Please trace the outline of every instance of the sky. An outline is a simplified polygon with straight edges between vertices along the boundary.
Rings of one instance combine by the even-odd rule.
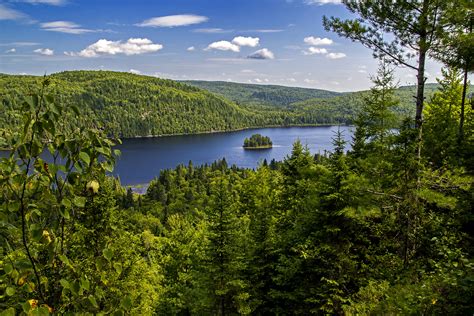
[[[336,91],[354,91],[368,89],[371,85],[370,77],[376,72],[378,62],[372,56],[371,50],[323,29],[322,16],[353,17],[338,0],[132,0],[98,0],[92,1],[70,0],[0,0],[0,73],[44,75],[66,70],[108,70],[128,72],[178,80],[214,80],[261,84],[272,84],[324,89]],[[396,73],[400,85],[414,84],[416,79],[414,70],[399,68]],[[428,82],[434,82],[440,75],[440,64],[428,60],[427,71]]]

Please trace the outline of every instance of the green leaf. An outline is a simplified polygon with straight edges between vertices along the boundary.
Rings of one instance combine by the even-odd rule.
[[[13,296],[15,293],[16,292],[14,288],[12,287],[7,287],[6,290],[7,291],[5,291],[8,296]]]
[[[121,305],[125,310],[129,310],[132,306],[132,301],[130,297],[128,296],[127,296],[121,300]]]
[[[62,279],[61,278],[60,283],[63,287],[64,288],[68,289],[70,288],[70,284],[69,281],[65,280],[66,279]]]
[[[107,248],[103,250],[103,254],[105,258],[109,261],[112,259],[113,254],[112,250],[111,250],[108,248]]]
[[[113,172],[114,168],[113,164],[109,163],[105,163],[104,165],[104,169],[109,172]]]
[[[85,206],[86,200],[86,198],[85,197],[77,196],[75,198],[74,196],[73,202],[76,207],[81,207],[81,208]]]
[[[25,302],[21,304],[21,305],[24,312],[27,313],[30,311],[31,307],[28,301]]]
[[[10,274],[13,270],[13,268],[12,264],[9,263],[5,264],[4,269],[4,270],[6,274]]]
[[[89,295],[88,298],[89,302],[96,308],[100,307],[99,306],[94,296],[93,295]]]
[[[60,213],[65,219],[69,220],[70,218],[70,216],[69,209],[65,208],[64,210],[60,209]]]
[[[113,264],[114,268],[119,275],[121,274],[122,270],[122,264],[118,262],[117,262]]]
[[[89,291],[90,287],[90,281],[86,279],[82,279],[81,282],[81,287],[86,290]]]
[[[71,208],[72,205],[70,200],[68,198],[64,198],[61,202],[61,204],[67,208]]]
[[[90,164],[90,156],[85,152],[81,152],[79,153],[79,157],[88,167]]]

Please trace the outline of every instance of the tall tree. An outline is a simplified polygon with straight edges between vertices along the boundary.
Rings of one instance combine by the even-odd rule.
[[[463,71],[463,85],[461,107],[459,117],[458,145],[460,145],[464,137],[465,107],[468,82],[468,74],[474,72],[474,35],[472,31],[474,20],[474,3],[470,0],[462,0],[455,6],[451,7],[443,17],[443,23],[452,27],[444,39],[442,47],[436,50],[436,58],[451,67]]]
[[[365,156],[375,150],[379,156],[384,148],[387,144],[387,138],[390,134],[391,129],[395,127],[396,116],[392,109],[399,104],[399,100],[395,97],[394,93],[397,86],[394,79],[394,69],[390,67],[386,61],[382,59],[376,76],[371,78],[374,85],[371,89],[369,95],[364,98],[364,104],[355,122],[356,130],[353,139],[353,149],[352,154],[357,157]]]
[[[343,20],[333,17],[325,17],[323,22],[326,29],[334,31],[342,36],[358,42],[373,50],[374,58],[384,58],[398,65],[407,67],[417,72],[417,84],[415,125],[419,132],[419,141],[421,141],[422,116],[424,99],[425,71],[425,65],[427,57],[433,54],[435,47],[439,46],[446,35],[447,25],[443,23],[442,16],[456,1],[435,0],[403,1],[382,0],[378,1],[354,1],[344,0],[343,2],[350,11],[359,15],[358,19],[350,20]]]

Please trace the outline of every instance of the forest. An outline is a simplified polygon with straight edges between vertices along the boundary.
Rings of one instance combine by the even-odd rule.
[[[356,131],[349,145],[339,131],[333,138],[333,149],[330,153],[314,155],[298,141],[294,143],[292,151],[283,161],[264,161],[256,170],[239,168],[222,160],[204,166],[194,166],[192,162],[160,173],[150,184],[145,195],[137,195],[123,188],[117,179],[107,176],[119,153],[113,146],[120,142],[94,121],[83,119],[70,127],[68,119],[87,115],[87,109],[66,102],[71,91],[58,89],[56,75],[42,79],[31,78],[31,89],[38,92],[10,98],[21,114],[18,132],[8,134],[5,141],[12,155],[0,159],[0,307],[2,315],[32,314],[135,315],[380,315],[470,315],[474,313],[474,108],[469,93],[468,74],[473,72],[473,36],[469,28],[473,19],[471,2],[426,0],[417,2],[344,2],[348,9],[359,16],[354,20],[325,17],[325,28],[370,47],[381,63],[354,121]],[[410,66],[419,76],[413,110],[401,121],[394,69],[401,65]],[[404,45],[416,47],[418,56],[437,58],[444,65],[437,89],[430,98],[425,98],[424,59],[407,59],[402,50]],[[394,42],[386,42],[377,31],[393,33]],[[43,160],[41,153],[50,152],[53,161]],[[117,74],[99,72],[92,75],[121,76]],[[165,81],[172,90],[176,83]],[[219,104],[220,98],[208,96]],[[83,81],[91,74],[84,72]]]

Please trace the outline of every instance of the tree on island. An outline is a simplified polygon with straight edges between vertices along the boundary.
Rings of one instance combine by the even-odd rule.
[[[246,148],[271,148],[272,146],[272,142],[268,136],[263,136],[260,134],[254,134],[250,138],[245,138],[243,147]]]

